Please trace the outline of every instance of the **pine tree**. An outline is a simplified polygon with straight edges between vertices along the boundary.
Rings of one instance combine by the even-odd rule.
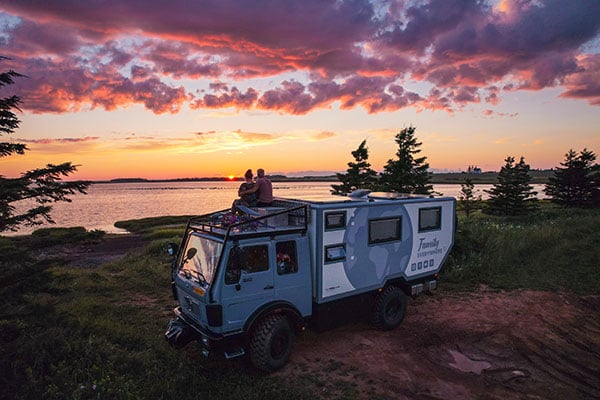
[[[530,166],[526,164],[522,156],[516,165],[514,157],[508,156],[505,160],[505,164],[501,169],[498,175],[498,181],[492,189],[484,191],[490,195],[487,201],[487,206],[484,211],[491,214],[504,215],[515,215],[526,214],[538,208],[536,196],[537,192],[533,191],[533,187],[529,184],[531,181],[529,174]]]
[[[385,166],[383,171],[380,176],[380,182],[379,189],[386,191],[392,191],[402,193],[429,194],[433,194],[433,186],[429,183],[430,179],[430,175],[428,171],[429,165],[426,161],[427,157],[419,157],[415,158],[421,151],[419,147],[423,144],[415,139],[415,132],[416,128],[411,126],[400,131],[395,137],[395,142],[398,144],[397,159],[390,159]]]
[[[565,155],[565,161],[560,164],[563,168],[556,168],[554,176],[550,177],[544,191],[547,195],[551,197],[553,202],[564,205],[568,207],[596,207],[600,206],[600,166],[595,163],[596,155],[591,151],[584,148],[578,155],[572,148]]]
[[[461,183],[461,191],[459,194],[459,204],[464,211],[468,218],[470,214],[475,209],[481,200],[481,195],[476,195],[475,192],[474,185],[469,177],[466,177],[464,183]]]
[[[23,173],[19,178],[6,178],[0,174],[0,231],[15,230],[22,225],[37,225],[44,221],[53,223],[50,213],[51,207],[47,204],[59,201],[70,201],[69,196],[77,192],[84,193],[89,184],[88,182],[78,181],[65,182],[61,179],[76,171],[76,167],[68,162],[57,165],[49,164],[44,168],[36,169]],[[18,110],[21,102],[19,96],[14,95],[9,97],[0,98],[0,135],[11,134],[18,128],[20,121],[12,110]],[[15,155],[23,155],[28,148],[22,143],[0,142],[0,158]],[[0,73],[0,88],[14,83],[14,78],[24,76],[12,71]],[[37,205],[21,214],[16,213],[14,204],[20,200],[34,200]],[[6,58],[0,56],[0,60]]]
[[[336,174],[338,179],[341,183],[340,185],[332,185],[331,193],[338,195],[345,195],[357,189],[371,189],[375,183],[377,174],[371,167],[371,165],[368,161],[368,149],[366,146],[366,140],[363,140],[357,149],[351,152],[355,162],[347,162],[348,168],[346,174],[338,173]]]

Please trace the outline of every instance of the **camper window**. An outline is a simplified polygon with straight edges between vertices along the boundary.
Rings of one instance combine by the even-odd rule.
[[[325,262],[327,263],[343,261],[346,259],[346,252],[344,244],[337,244],[339,245],[325,246]]]
[[[325,230],[334,230],[341,229],[345,228],[346,218],[346,211],[341,211],[339,212],[333,212],[325,213]]]
[[[393,241],[397,241],[401,240],[401,217],[395,217],[391,218],[387,218],[373,219],[369,220],[369,244],[376,244]]]
[[[432,231],[441,229],[441,207],[432,207],[430,208],[423,208],[419,209],[419,232]]]

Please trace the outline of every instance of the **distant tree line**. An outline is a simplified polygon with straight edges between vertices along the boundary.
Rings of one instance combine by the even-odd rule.
[[[348,168],[345,173],[336,174],[340,184],[332,185],[332,194],[346,195],[358,189],[431,195],[434,191],[430,183],[431,175],[426,156],[419,156],[421,143],[415,137],[416,128],[411,126],[400,131],[394,138],[398,148],[395,159],[389,159],[382,172],[378,174],[368,161],[368,151],[366,140],[362,141],[357,149],[351,152],[354,160],[348,163]],[[566,153],[564,162],[557,167],[543,190],[553,202],[569,207],[600,207],[600,167],[596,162],[596,156],[592,151],[585,149],[578,153],[571,149]],[[507,156],[497,176],[497,181],[491,189],[485,191],[489,196],[482,209],[486,213],[500,215],[520,215],[529,213],[539,208],[537,194],[531,185],[530,167],[522,156],[517,163],[513,156]],[[467,215],[482,206],[481,195],[477,195],[471,180],[468,175],[461,187],[458,203]]]

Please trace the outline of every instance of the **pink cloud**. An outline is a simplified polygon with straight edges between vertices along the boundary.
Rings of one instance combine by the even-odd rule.
[[[597,55],[585,56],[579,62],[579,66],[578,70],[567,78],[565,82],[566,91],[561,94],[561,97],[567,98],[586,99],[593,105],[600,105],[600,54],[595,54]]]
[[[137,103],[156,113],[178,112],[185,103],[194,108],[264,109],[299,115],[338,104],[343,109],[362,107],[372,114],[407,107],[453,110],[483,100],[495,107],[506,90],[539,90],[549,87],[564,86],[563,97],[586,99],[590,104],[599,105],[597,85],[597,54],[584,53],[581,48],[597,39],[600,31],[600,2],[585,0],[541,0],[537,1],[505,0],[500,4],[477,0],[432,0],[412,1],[392,0],[382,5],[368,0],[309,0],[284,2],[236,0],[211,0],[200,2],[171,1],[167,12],[163,3],[150,0],[143,5],[113,0],[94,2],[63,0],[59,8],[51,2],[6,2],[0,6],[0,17],[12,17],[0,39],[3,55],[13,58],[10,67],[29,76],[18,83],[24,109],[34,112],[66,112],[98,107],[109,110]],[[298,71],[308,78],[287,79],[270,89],[259,89],[252,79],[270,77],[281,81],[280,75]],[[203,93],[193,96],[176,81],[205,80],[214,82]],[[411,81],[435,87],[427,93],[411,89]]]

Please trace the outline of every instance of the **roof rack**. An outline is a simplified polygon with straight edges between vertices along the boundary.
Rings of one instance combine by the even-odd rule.
[[[231,208],[191,218],[187,226],[194,230],[225,238],[234,236],[263,235],[298,232],[306,232],[308,224],[308,204],[295,203],[292,207],[283,207],[283,202],[270,207],[257,207],[253,208],[239,207],[233,213]]]

